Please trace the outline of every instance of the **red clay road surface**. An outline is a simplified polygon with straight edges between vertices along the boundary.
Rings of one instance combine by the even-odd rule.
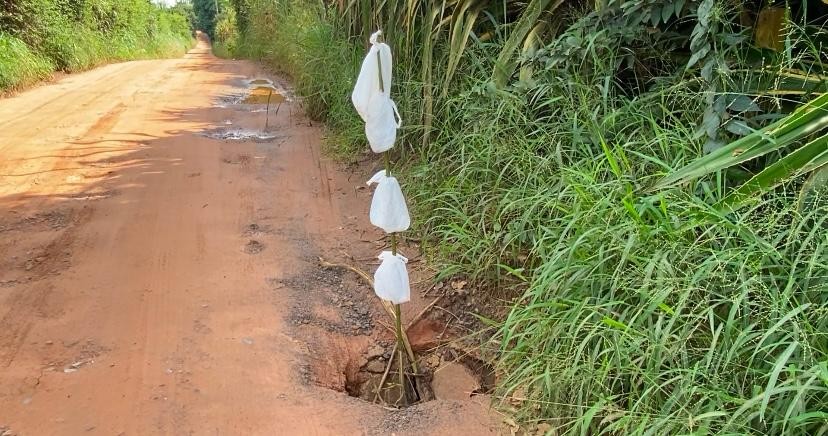
[[[29,435],[207,435],[494,434],[497,430],[483,401],[433,401],[397,412],[318,385],[342,388],[342,366],[372,340],[370,335],[333,335],[337,328],[314,328],[308,317],[327,316],[337,322],[338,312],[310,279],[318,255],[348,250],[371,253],[355,246],[366,231],[369,194],[361,177],[354,177],[319,154],[322,131],[302,116],[299,104],[286,101],[268,121],[274,138],[257,141],[220,140],[204,136],[203,132],[233,133],[237,129],[262,130],[266,113],[237,107],[227,96],[245,88],[248,80],[264,74],[252,63],[216,59],[204,42],[180,59],[120,63],[71,76],[0,101],[0,434]],[[361,301],[374,302],[370,289],[362,289]]]

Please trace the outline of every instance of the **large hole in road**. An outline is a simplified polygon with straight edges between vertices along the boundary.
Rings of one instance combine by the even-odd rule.
[[[383,324],[387,324],[387,316],[374,299],[373,293],[356,277],[336,269],[312,268],[291,277],[269,281],[277,292],[291,291],[294,296],[289,319],[308,349],[300,369],[305,381],[329,389],[372,403],[400,408],[436,399],[455,400],[467,400],[473,395],[490,392],[494,384],[494,372],[492,367],[467,351],[462,350],[458,342],[443,334],[446,329],[442,321],[423,318],[408,329],[408,335],[416,360],[416,374],[406,364],[401,383],[400,378],[399,355],[392,352],[394,348],[393,337]]]
[[[398,355],[390,360],[392,347],[378,343],[371,345],[357,361],[345,367],[351,367],[352,371],[346,371],[344,389],[347,394],[365,401],[399,408],[436,399],[463,401],[475,395],[490,392],[494,384],[494,372],[491,366],[455,348],[444,347],[423,353],[416,353],[418,374],[412,374],[406,370],[401,384]]]

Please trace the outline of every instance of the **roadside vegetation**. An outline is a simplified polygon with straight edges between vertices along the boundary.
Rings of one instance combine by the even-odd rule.
[[[699,434],[828,435],[828,95],[826,91],[826,5],[816,1],[785,3],[675,0],[482,2],[477,0],[312,2],[299,0],[236,0],[224,4],[214,30],[219,53],[259,59],[292,76],[310,114],[328,123],[330,149],[344,158],[356,158],[366,148],[363,130],[349,98],[370,31],[381,28],[396,57],[393,94],[403,118],[403,175],[424,245],[446,276],[465,275],[504,301],[505,315],[491,321],[483,347],[492,353],[500,377],[494,400],[521,425],[556,435]]]
[[[112,1],[106,0],[72,1],[50,0],[1,0],[0,5],[0,92],[25,86],[49,77],[55,71],[74,72],[87,69],[109,62],[140,58],[150,58],[182,55],[191,45],[193,40],[187,6],[183,5],[164,9],[145,0]]]

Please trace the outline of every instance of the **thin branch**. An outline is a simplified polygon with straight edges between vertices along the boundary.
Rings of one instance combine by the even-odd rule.
[[[391,352],[391,357],[388,362],[382,377],[377,388],[374,402],[377,402],[378,399],[382,399],[380,393],[384,385],[390,371],[391,366],[394,359],[393,358],[397,350],[398,344],[395,342],[394,346]]]
[[[412,327],[416,322],[420,320],[424,314],[428,311],[445,296],[445,294],[437,297],[427,306],[414,317],[408,324],[406,328],[406,331]]]

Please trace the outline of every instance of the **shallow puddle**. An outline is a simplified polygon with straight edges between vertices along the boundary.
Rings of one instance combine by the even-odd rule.
[[[202,132],[201,135],[212,139],[244,142],[245,141],[262,142],[266,143],[275,141],[281,139],[282,135],[274,133],[254,130],[240,129],[216,128]]]
[[[245,81],[246,85],[245,89],[241,92],[220,96],[215,100],[214,107],[225,108],[234,107],[253,112],[265,112],[266,108],[260,107],[267,105],[272,106],[287,101],[292,101],[288,91],[277,85],[271,80],[263,78],[257,78]]]
[[[216,98],[213,104],[213,107],[222,108],[227,108],[237,104],[244,96],[231,94],[229,95],[223,95]]]
[[[272,86],[266,85],[254,86],[240,103],[243,104],[274,104],[286,101],[285,97],[279,90]]]

